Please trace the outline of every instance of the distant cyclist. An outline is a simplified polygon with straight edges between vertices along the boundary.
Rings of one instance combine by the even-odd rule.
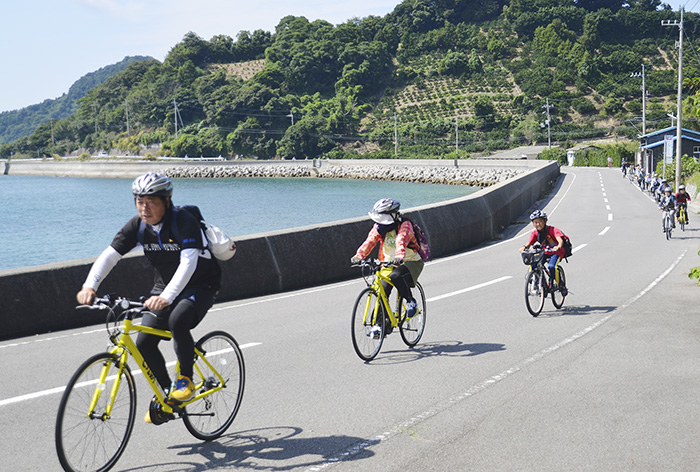
[[[155,278],[150,297],[143,303],[156,316],[144,316],[143,325],[172,331],[175,352],[180,363],[180,374],[168,398],[177,402],[187,401],[194,396],[195,387],[192,381],[194,357],[194,341],[190,332],[202,319],[213,304],[220,287],[221,272],[217,262],[206,248],[205,236],[202,232],[199,221],[187,211],[175,209],[171,199],[174,185],[166,175],[154,172],[150,172],[135,179],[131,187],[138,215],[130,219],[114,238],[110,246],[102,252],[93,265],[82,288],[76,296],[79,303],[89,305],[94,301],[97,288],[121,258],[139,244],[143,245],[144,255],[155,270]],[[158,347],[160,337],[139,332],[136,343],[163,390],[170,391],[171,381],[163,356]],[[146,422],[151,423],[150,412],[145,417]]]
[[[673,194],[673,189],[667,184],[663,191],[664,193],[659,202],[659,209],[663,211],[671,211],[672,216],[671,219],[672,224],[672,228],[675,228],[675,220],[676,200]],[[662,228],[665,233],[665,217],[662,217]]]
[[[565,251],[563,247],[564,243],[563,237],[564,233],[557,228],[546,224],[548,220],[546,212],[539,210],[535,210],[530,214],[530,219],[535,229],[531,233],[527,243],[520,248],[520,252],[525,251],[536,243],[538,243],[544,248],[546,256],[549,256],[548,264],[548,268],[552,282],[555,283],[556,279],[556,267],[560,260],[564,257]],[[568,290],[564,287],[560,287],[562,294],[566,295]]]
[[[424,263],[418,252],[418,243],[414,234],[411,222],[403,219],[399,211],[401,203],[388,197],[375,202],[372,210],[368,214],[375,223],[365,240],[351,259],[351,263],[356,264],[368,256],[377,243],[380,243],[379,256],[380,260],[391,262],[395,267],[388,267],[382,270],[390,271],[390,278],[402,298],[406,300],[407,317],[414,317],[417,311],[417,304],[412,295],[411,289],[415,284],[424,267]],[[392,287],[385,283],[384,288],[388,296]]]
[[[681,185],[678,187],[679,191],[675,196],[677,208],[676,216],[679,217],[680,215],[680,210],[682,206],[685,211],[685,223],[688,224],[689,222],[687,206],[691,199],[689,195],[686,190],[685,185]]]

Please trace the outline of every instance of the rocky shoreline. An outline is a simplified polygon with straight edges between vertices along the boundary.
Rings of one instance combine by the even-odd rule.
[[[161,171],[173,178],[220,178],[243,177],[277,177],[281,178],[302,177],[337,178],[379,180],[473,186],[480,187],[487,187],[525,173],[529,169],[519,168],[493,167],[479,168],[420,166],[375,165],[368,166],[360,165],[339,165],[315,167],[307,165],[281,164],[270,165],[260,164],[247,166],[178,166],[165,168]]]

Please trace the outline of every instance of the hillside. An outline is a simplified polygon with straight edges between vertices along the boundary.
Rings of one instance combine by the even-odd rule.
[[[130,56],[115,64],[109,65],[87,74],[79,79],[59,98],[45,100],[39,104],[31,105],[21,109],[0,113],[0,144],[12,142],[21,137],[28,136],[41,124],[51,120],[64,120],[77,111],[77,101],[86,95],[89,90],[101,84],[110,77],[122,71],[130,64],[136,61],[152,60],[152,58],[143,56]]]
[[[354,19],[338,25],[291,16],[282,19],[273,32],[240,32],[235,39],[221,34],[207,40],[189,32],[162,61],[136,62],[87,93],[71,116],[50,128],[44,123],[31,136],[0,147],[0,157],[36,153],[37,142],[45,156],[98,150],[142,154],[273,158],[278,157],[395,157],[453,157],[458,156],[534,143],[571,141],[614,136],[637,137],[641,127],[641,78],[630,77],[645,65],[647,131],[668,127],[667,113],[675,112],[678,28],[661,27],[662,20],[678,20],[678,13],[656,0],[405,0],[386,16]],[[684,55],[684,77],[700,76],[698,55]],[[685,14],[685,29],[693,32],[700,16]],[[686,98],[689,112],[694,112],[692,101]],[[694,48],[691,37],[685,47]]]

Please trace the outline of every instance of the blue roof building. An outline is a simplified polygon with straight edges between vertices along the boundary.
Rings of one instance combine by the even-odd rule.
[[[648,170],[655,170],[657,163],[662,161],[664,156],[664,144],[667,138],[672,142],[672,154],[675,163],[677,134],[677,127],[673,126],[641,136],[641,163],[644,168]],[[681,128],[681,155],[687,155],[693,157],[697,160],[700,155],[700,132],[695,131],[684,128]]]

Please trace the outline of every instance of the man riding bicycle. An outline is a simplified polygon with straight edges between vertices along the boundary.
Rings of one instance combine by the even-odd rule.
[[[687,207],[688,204],[691,200],[690,195],[686,191],[685,185],[681,185],[678,187],[679,191],[675,196],[677,208],[676,216],[680,217],[681,206],[685,211],[685,224],[688,224],[689,222]]]
[[[404,220],[399,211],[401,203],[388,197],[376,202],[372,210],[368,214],[375,223],[365,240],[351,259],[351,263],[356,264],[367,257],[377,243],[380,243],[379,260],[391,262],[395,267],[386,269],[391,271],[389,277],[401,296],[406,302],[407,317],[413,317],[417,312],[417,304],[412,295],[411,288],[417,280],[424,267],[424,263],[418,252],[419,247],[413,230],[413,226],[409,220]],[[392,287],[388,284],[383,282],[384,288],[388,297]],[[385,333],[389,334],[390,327]]]
[[[563,247],[564,243],[564,233],[559,229],[547,224],[548,219],[546,213],[540,210],[535,210],[530,214],[530,219],[535,229],[531,233],[527,243],[520,248],[520,253],[526,250],[536,243],[538,243],[544,248],[546,256],[549,256],[548,265],[551,283],[556,283],[556,268],[559,261],[564,257],[565,251]],[[565,287],[560,287],[561,292],[565,297],[568,292]]]
[[[169,396],[169,400],[177,402],[186,401],[193,397],[195,388],[193,383],[194,343],[190,330],[197,326],[213,304],[220,287],[221,272],[218,263],[206,247],[206,239],[196,218],[186,211],[174,207],[171,198],[173,190],[172,181],[164,174],[150,172],[135,179],[131,187],[138,215],[131,218],[115,236],[110,246],[102,252],[93,265],[82,288],[76,296],[79,303],[88,305],[93,303],[99,285],[123,256],[140,244],[143,248],[145,256],[155,270],[154,284],[150,297],[143,303],[153,314],[144,315],[142,325],[172,331],[175,352],[180,364],[180,374]],[[158,348],[160,337],[139,332],[136,343],[144,358],[164,391],[170,391],[171,380],[162,354]],[[150,412],[145,417],[146,422],[151,423]]]
[[[675,228],[675,219],[676,201],[674,196],[672,187],[668,185],[663,189],[664,194],[659,203],[659,209],[662,211],[670,211],[672,216],[671,219],[672,228]],[[662,217],[662,228],[664,232],[666,231],[665,226],[665,217]]]

